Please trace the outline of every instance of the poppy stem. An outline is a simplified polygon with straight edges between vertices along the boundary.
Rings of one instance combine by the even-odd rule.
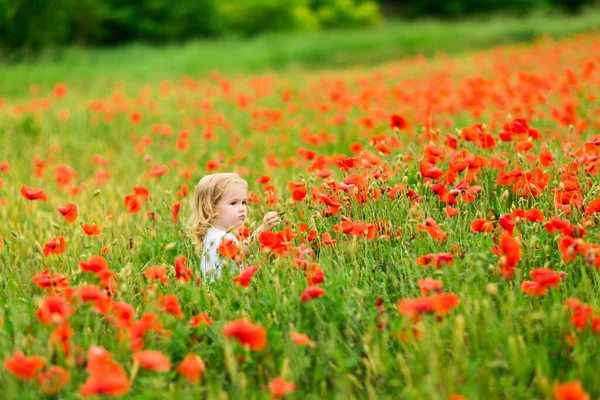
[[[139,370],[139,362],[136,360],[135,359],[131,370],[130,383],[133,384],[133,382]]]

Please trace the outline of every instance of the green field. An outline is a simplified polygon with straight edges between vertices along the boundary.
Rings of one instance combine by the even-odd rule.
[[[575,19],[532,17],[519,22],[500,19],[487,22],[390,24],[369,32],[336,32],[320,35],[271,35],[247,42],[227,41],[162,47],[132,46],[109,50],[67,50],[56,60],[0,67],[0,310],[1,397],[9,399],[78,398],[82,394],[122,393],[125,398],[273,398],[272,380],[279,377],[296,385],[287,398],[477,399],[582,399],[600,397],[597,366],[600,355],[600,242],[598,230],[600,150],[600,35],[596,29],[599,12]],[[199,257],[184,230],[194,186],[209,171],[235,171],[248,181],[254,200],[246,227],[253,231],[268,210],[286,211],[271,244],[256,243],[245,264],[259,267],[247,288],[238,284],[240,271],[232,260],[231,270],[208,290],[199,271]],[[266,343],[254,349],[226,333],[240,317],[264,327]],[[206,365],[199,382],[192,383],[177,369],[187,355],[198,355]],[[155,371],[134,358],[141,349],[159,351],[171,361],[167,371]],[[44,394],[43,374],[53,365],[69,375],[55,394]],[[130,211],[127,198],[138,184],[149,190],[138,211]],[[193,278],[188,282],[176,281],[176,256],[185,256]],[[66,203],[77,203],[79,216],[69,223],[56,208]],[[191,327],[190,319],[207,311],[213,324]],[[108,266],[86,273],[92,256],[103,256]],[[45,190],[47,202],[22,193],[23,186]],[[307,334],[309,343],[298,344],[291,333]],[[85,231],[83,223],[97,225],[97,236]],[[56,274],[40,285],[40,273]],[[110,352],[108,362],[93,345]],[[167,277],[150,274],[164,266]],[[41,359],[23,360],[15,351]],[[293,192],[293,187],[306,189],[306,197]],[[323,296],[307,297],[317,286]],[[318,270],[325,278],[313,285]]]
[[[433,56],[441,52],[456,55],[504,44],[527,42],[546,35],[556,38],[587,31],[597,31],[600,24],[600,12],[591,10],[583,15],[571,17],[556,15],[535,14],[521,18],[502,16],[489,16],[454,22],[426,21],[391,21],[369,30],[360,29],[310,33],[284,33],[266,34],[250,40],[234,39],[229,40],[195,41],[183,44],[156,47],[140,44],[125,45],[119,48],[97,49],[68,48],[58,51],[50,51],[30,62],[17,64],[0,64],[0,74],[4,77],[0,83],[0,97],[25,95],[30,84],[50,85],[63,80],[80,90],[92,90],[95,85],[102,87],[120,80],[142,82],[164,79],[178,79],[186,74],[196,78],[215,70],[226,73],[263,73],[275,70],[293,73],[307,69],[335,69],[360,65],[368,67],[383,62],[416,55]]]

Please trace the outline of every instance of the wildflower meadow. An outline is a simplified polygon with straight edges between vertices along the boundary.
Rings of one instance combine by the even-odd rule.
[[[372,66],[240,74],[218,72],[153,81],[88,79],[87,85],[57,79],[51,84],[34,82],[0,99],[0,397],[10,399],[67,399],[94,396],[122,396],[126,398],[454,399],[590,399],[599,397],[598,362],[600,358],[600,186],[600,36],[596,31],[557,39],[542,37],[529,44],[505,45],[460,56],[416,56]],[[199,271],[200,257],[186,232],[190,198],[199,179],[207,173],[235,171],[249,182],[250,216],[238,235],[247,238],[268,210],[278,211],[283,222],[274,232],[262,232],[248,258],[231,242],[218,249],[231,267],[208,289]]]

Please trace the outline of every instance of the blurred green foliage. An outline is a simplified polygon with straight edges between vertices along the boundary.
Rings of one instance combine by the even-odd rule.
[[[578,13],[585,5],[594,3],[594,1],[588,0],[443,0],[445,1],[433,0],[403,1],[393,0],[381,0],[380,2],[389,9],[396,13],[408,18],[425,16],[442,17],[459,17],[467,15],[500,12],[518,15],[535,10],[546,9],[561,11],[569,13]]]
[[[118,0],[0,0],[0,46],[6,51],[36,52],[46,48],[70,44],[114,45],[132,41],[159,43],[202,37],[219,36],[250,36],[269,31],[315,31],[335,27],[346,27],[374,25],[380,21],[380,8],[374,0],[180,0],[176,2],[165,0],[124,1]]]
[[[134,42],[163,43],[205,37],[247,37],[266,32],[281,31],[316,31],[339,28],[372,26],[379,23],[383,16],[415,18],[424,16],[455,17],[495,11],[519,13],[542,8],[576,11],[586,4],[597,0],[424,0],[406,2],[386,0],[201,0],[142,0],[136,1],[114,0],[0,0],[0,50],[5,56],[10,54],[15,58],[70,44],[102,46]]]

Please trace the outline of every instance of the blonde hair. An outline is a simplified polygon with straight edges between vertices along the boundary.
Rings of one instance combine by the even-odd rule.
[[[192,211],[188,223],[188,233],[197,249],[202,247],[204,238],[213,221],[218,215],[215,209],[229,185],[233,183],[241,184],[247,187],[247,182],[236,173],[216,173],[205,176],[201,179],[196,186],[190,207]]]

